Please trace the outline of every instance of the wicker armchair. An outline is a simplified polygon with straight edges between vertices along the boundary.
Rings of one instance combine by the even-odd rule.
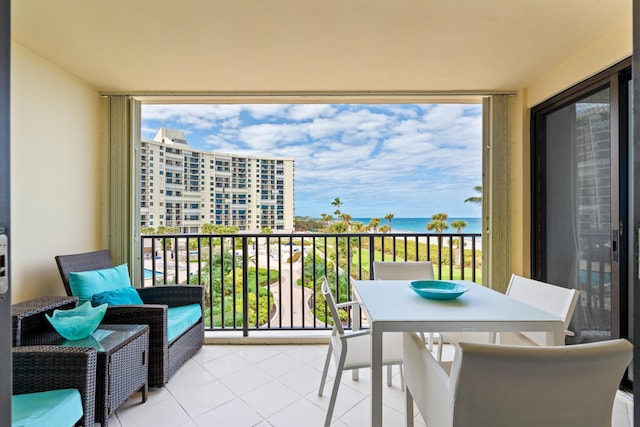
[[[13,395],[69,388],[74,388],[80,391],[83,408],[83,416],[77,424],[87,426],[93,426],[95,417],[96,370],[97,362],[96,350],[92,348],[78,347],[48,346],[36,346],[14,347],[12,351],[13,369]]]
[[[144,324],[149,325],[149,366],[148,379],[150,387],[163,387],[178,369],[203,346],[204,338],[204,287],[194,285],[161,285],[144,288],[136,288],[145,305],[132,305],[110,306],[104,318],[103,323],[110,324]],[[55,257],[67,294],[72,295],[68,277],[71,272],[78,272],[109,268],[113,266],[107,250],[93,252],[59,256]],[[167,308],[196,303],[200,304],[203,310],[200,320],[181,335],[169,342],[167,338]]]

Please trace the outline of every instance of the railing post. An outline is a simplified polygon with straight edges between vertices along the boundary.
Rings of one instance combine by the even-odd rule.
[[[381,238],[381,247],[385,238],[403,239],[405,245],[387,242],[386,247],[395,249],[394,253],[389,252],[388,261],[417,261],[426,258],[434,263],[433,269],[440,280],[445,273],[449,279],[454,277],[455,257],[454,242],[458,241],[461,260],[459,277],[464,279],[470,276],[473,281],[478,280],[478,234],[468,234],[471,241],[471,272],[466,272],[464,268],[464,235],[412,233],[380,234],[316,234],[311,235],[285,234],[270,236],[256,234],[170,235],[141,236],[140,253],[143,259],[147,240],[151,239],[151,266],[154,277],[162,273],[166,283],[169,276],[178,278],[180,272],[190,273],[195,269],[199,275],[203,273],[201,264],[206,260],[204,252],[208,246],[207,263],[210,276],[209,291],[209,329],[241,331],[243,336],[248,336],[250,330],[255,332],[278,329],[328,329],[329,325],[325,322],[317,324],[318,312],[316,306],[307,308],[305,294],[310,292],[317,297],[317,289],[313,285],[309,291],[304,291],[305,280],[315,283],[321,269],[328,276],[330,268],[335,274],[335,293],[346,292],[352,298],[351,278],[372,279],[375,274],[373,264],[382,257],[376,254],[375,241]],[[271,269],[279,271],[279,282],[276,295],[268,293],[265,298],[269,311],[265,320],[263,311],[260,315],[260,275],[257,267],[255,281],[249,282],[249,272],[251,264],[260,265],[260,239],[266,240],[267,258],[271,252],[270,241],[277,241],[278,247],[272,255],[278,255],[278,260],[265,259],[267,281],[271,283],[274,273]],[[293,273],[293,242],[296,237],[301,239],[300,273]],[[197,239],[197,250],[198,268],[189,265],[189,239]],[[360,249],[368,244],[370,249],[368,256],[359,254],[357,258],[348,256],[356,247]],[[288,263],[283,261],[282,243],[286,238],[289,243]],[[296,309],[313,315],[313,321],[303,317],[299,319]],[[187,256],[182,260],[178,251],[184,239]],[[443,242],[448,242],[449,265],[442,265],[443,259],[447,254]],[[255,286],[256,300],[255,306],[249,303],[249,297],[255,290],[248,286]],[[250,323],[250,312],[256,309],[258,314],[257,322]],[[161,246],[164,253],[161,261],[155,259],[155,252]],[[347,267],[339,266],[343,248],[347,262]],[[309,256],[305,255],[305,239],[311,239]],[[271,322],[271,315],[274,308],[277,312],[279,323]],[[242,260],[235,257],[239,241],[242,249]],[[214,250],[214,239],[219,240],[220,258]],[[255,238],[255,259],[248,254]],[[286,299],[287,295],[292,295],[299,290],[301,298]],[[346,277],[346,288],[341,287],[340,274]],[[220,325],[215,324],[214,313],[220,313]],[[240,293],[236,293],[235,280],[241,281]],[[233,320],[228,327],[225,313],[229,313]],[[437,248],[431,254],[430,243],[437,243]],[[231,273],[225,262],[231,256]],[[287,277],[290,284],[285,289],[282,282]],[[296,289],[298,279],[302,279],[302,289]],[[407,255],[415,246],[415,257]],[[342,239],[346,239],[346,249],[340,245]],[[420,237],[426,237],[426,245],[421,243]],[[241,307],[237,309],[237,302],[242,297]],[[312,263],[305,270],[305,260]],[[208,239],[208,245],[202,244],[204,238]],[[225,289],[232,289],[229,295],[225,294]],[[231,239],[231,245],[226,244],[225,239]],[[358,265],[353,267],[351,261],[357,261]],[[404,247],[404,257],[399,252]],[[226,286],[230,276],[231,286]],[[236,274],[236,267],[243,269]],[[282,316],[287,317],[284,326]],[[352,312],[349,321],[354,321]],[[323,244],[317,244],[320,237]],[[328,267],[334,261],[336,266]],[[335,256],[330,255],[335,248]],[[368,259],[368,269],[364,267]]]
[[[247,257],[248,251],[247,237],[243,236],[242,240],[243,262],[242,260],[243,270],[243,288],[242,286],[243,300],[242,302],[243,306],[243,313],[242,317],[243,329],[243,336],[248,336],[248,332],[249,324],[248,326],[249,319],[248,310],[249,312],[248,299],[248,255]]]
[[[369,235],[369,267],[370,265],[369,272],[369,280],[373,279],[373,274],[374,272],[373,267],[375,258],[374,235]]]

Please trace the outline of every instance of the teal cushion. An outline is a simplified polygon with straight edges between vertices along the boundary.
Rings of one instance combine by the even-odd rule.
[[[73,426],[83,416],[83,410],[80,392],[76,389],[61,389],[41,392],[21,394],[12,396],[12,427],[60,426]]]
[[[191,304],[189,305],[173,307],[168,308],[167,319],[167,335],[168,343],[179,336],[200,320],[202,315],[201,306],[198,304]]]
[[[119,266],[106,269],[77,272],[71,272],[69,276],[70,287],[73,295],[79,297],[79,305],[87,301],[91,301],[93,295],[101,292],[108,291],[131,286],[127,264],[123,264]]]
[[[91,302],[94,307],[102,304],[108,304],[109,306],[135,304],[144,304],[136,289],[130,286],[103,292],[93,295]]]

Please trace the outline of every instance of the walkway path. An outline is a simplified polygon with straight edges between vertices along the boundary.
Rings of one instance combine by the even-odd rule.
[[[302,327],[304,317],[304,326],[307,327],[313,326],[314,318],[313,314],[308,308],[307,303],[312,291],[297,284],[297,280],[301,277],[302,267],[301,262],[293,262],[293,275],[291,275],[291,264],[283,263],[280,273],[280,282],[272,284],[270,287],[276,307],[276,313],[271,320],[271,327],[292,327],[290,326]],[[293,276],[293,285],[290,277]]]

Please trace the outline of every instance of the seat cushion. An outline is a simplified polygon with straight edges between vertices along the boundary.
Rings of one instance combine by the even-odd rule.
[[[173,307],[168,308],[167,317],[167,326],[168,332],[167,334],[168,342],[172,341],[183,333],[200,320],[202,315],[201,306],[198,304],[191,304],[189,305]]]
[[[12,396],[12,427],[61,426],[72,426],[82,417],[83,413],[82,402],[80,392],[76,389],[59,389],[41,392],[22,394]]]
[[[94,294],[91,301],[93,306],[97,306],[103,304],[107,304],[110,306],[119,305],[140,304],[144,304],[136,289],[131,286],[121,288]]]
[[[109,291],[131,286],[127,264],[123,264],[115,267],[104,269],[79,272],[71,272],[69,275],[69,283],[73,296],[79,297],[79,304],[91,300],[94,295],[102,292]]]

